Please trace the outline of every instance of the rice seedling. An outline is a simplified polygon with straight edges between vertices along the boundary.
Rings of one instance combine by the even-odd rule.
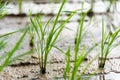
[[[37,38],[39,42],[40,43],[35,43],[35,49],[38,54],[40,67],[42,75],[43,74],[47,73],[46,72],[46,68],[48,56],[50,52],[53,47],[55,48],[55,45],[54,45],[56,41],[63,29],[65,25],[72,17],[73,16],[75,15],[77,11],[75,11],[71,12],[70,16],[63,22],[58,26],[57,27],[59,17],[63,7],[66,1],[67,0],[63,0],[63,1],[57,15],[51,28],[50,29],[49,25],[51,21],[51,19],[49,19],[45,25],[44,27],[42,22],[41,18],[42,19],[40,15],[35,17],[33,20],[32,17],[30,18],[31,22],[31,27],[33,28],[34,32],[34,36],[35,40],[37,36]]]
[[[3,38],[13,34],[24,30],[25,29],[21,29],[14,31],[6,33],[7,34],[0,35],[0,38]]]
[[[24,29],[20,29],[12,32],[8,32],[8,33],[0,35],[0,39],[2,39],[2,40],[0,40],[0,51],[1,49],[5,48],[6,45],[7,43],[4,38],[5,38],[11,35],[24,30]],[[2,38],[3,38],[3,39]]]
[[[71,68],[70,55],[70,50],[72,49],[68,48],[68,51],[66,53],[66,61],[67,61],[65,70],[64,71],[64,79],[67,80],[81,80],[82,77],[84,73],[88,68],[93,61],[99,56],[97,54],[96,57],[91,60],[78,75],[77,73],[78,69],[84,61],[87,55],[97,46],[99,45],[97,44],[93,45],[91,48],[87,49],[86,48],[88,47],[84,46],[81,52],[79,51],[79,48],[82,40],[83,32],[83,28],[84,20],[86,15],[85,13],[82,17],[82,18],[79,24],[80,25],[77,30],[76,39],[76,43],[74,49],[74,54],[75,52],[74,58],[74,62],[72,71],[71,73],[71,69],[69,68]],[[80,52],[80,54],[78,54],[79,52]]]
[[[18,49],[24,38],[27,32],[27,29],[26,29],[22,36],[20,38],[15,45],[12,50],[7,53],[1,55],[0,58],[0,62],[3,62],[0,67],[0,71],[1,73],[4,68],[5,67],[9,64],[11,59],[14,54]],[[2,60],[6,59],[5,60],[5,61]]]
[[[8,36],[11,36],[12,34],[18,33],[18,32],[24,32],[26,28],[27,29],[26,27],[25,29],[21,29],[1,35],[0,35],[0,38],[3,38],[3,40],[0,41],[0,50],[7,46],[6,45],[8,42],[5,42],[5,39],[4,38],[8,37]],[[23,57],[31,53],[35,50],[32,49],[28,51],[15,56],[14,58],[11,58],[11,60],[10,60],[9,64],[14,62],[14,61],[18,60],[18,59]],[[0,61],[3,60],[3,58],[5,58],[7,56],[8,53],[4,53],[4,54],[0,55]],[[29,30],[29,29],[28,29]]]
[[[18,55],[14,57],[12,57],[19,47],[23,40],[26,34],[28,29],[21,29],[11,32],[1,35],[0,34],[0,39],[3,38],[8,37],[8,36],[21,31],[24,31],[23,35],[22,35],[11,51],[7,52],[9,53],[0,54],[0,71],[1,73],[4,68],[5,67],[10,64],[12,63],[21,57],[23,57],[31,53],[32,53],[33,50],[30,50],[24,53]],[[2,3],[2,0],[0,0],[0,19],[4,17],[6,15],[7,11],[6,12],[5,7],[7,3],[9,0],[8,0],[4,3]],[[0,50],[2,50],[5,46],[6,48],[6,45],[7,41],[6,43],[4,39],[3,39],[1,40],[0,41]]]
[[[84,48],[80,55],[79,59],[78,60],[79,47],[81,43],[82,38],[83,26],[85,15],[84,15],[81,20],[80,25],[77,30],[76,38],[76,42],[74,50],[75,54],[74,58],[75,64],[74,62],[75,67],[74,65],[73,70],[72,74],[73,74],[71,79],[74,80],[76,79],[76,73],[78,68],[85,56],[84,54],[86,49],[86,47],[84,47]],[[77,63],[77,61],[78,61],[78,62]]]
[[[104,22],[102,19],[102,35],[101,48],[101,52],[99,60],[99,64],[98,62],[99,66],[98,66],[100,70],[103,70],[106,62],[107,56],[109,55],[113,48],[117,47],[118,45],[119,47],[119,42],[115,43],[114,42],[120,37],[118,37],[120,30],[120,28],[118,28],[115,32],[111,33],[113,32],[106,33],[104,27]]]
[[[18,1],[19,13],[20,15],[22,12],[22,6],[23,0],[18,0]]]

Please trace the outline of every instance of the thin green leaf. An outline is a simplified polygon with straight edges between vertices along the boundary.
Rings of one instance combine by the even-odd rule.
[[[22,58],[33,53],[33,50],[29,50],[29,51],[23,53],[14,57],[10,60],[8,65],[9,65],[21,58]]]
[[[27,28],[26,30],[22,36],[20,38],[16,44],[10,52],[8,52],[8,56],[7,57],[0,68],[0,73],[2,71],[5,66],[8,66],[6,65],[10,62],[9,61],[12,57],[15,52],[16,52],[24,38],[27,32]]]
[[[64,78],[65,80],[70,80],[70,49],[69,47],[66,53],[66,59],[67,63],[64,71]],[[67,78],[68,78],[69,79],[67,79]]]

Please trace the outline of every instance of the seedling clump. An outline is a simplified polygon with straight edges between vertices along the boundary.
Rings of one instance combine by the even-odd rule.
[[[87,49],[87,47],[85,46],[83,47],[81,51],[80,51],[79,50],[81,43],[81,42],[83,38],[83,28],[84,20],[86,16],[86,14],[84,14],[84,16],[83,14],[79,24],[79,27],[77,28],[76,41],[74,49],[75,56],[74,54],[74,62],[72,72],[71,71],[71,64],[70,59],[71,61],[70,57],[71,59],[70,55],[72,54],[70,54],[71,48],[68,48],[68,51],[66,53],[66,62],[67,60],[66,67],[64,73],[64,79],[67,80],[81,80],[82,77],[84,73],[88,68],[92,62],[96,59],[98,55],[89,62],[79,74],[77,74],[78,69],[85,60],[87,56],[98,44],[93,45],[91,48]],[[81,53],[79,55],[79,51]]]
[[[99,60],[99,66],[98,66],[100,70],[103,70],[106,62],[106,60],[108,56],[112,50],[113,49],[118,46],[119,46],[119,43],[118,42],[114,44],[114,43],[119,37],[118,36],[120,32],[120,28],[118,28],[115,32],[111,33],[111,31],[108,33],[105,32],[104,23],[103,19],[102,21],[102,35],[101,48],[101,52]]]
[[[31,16],[30,20],[31,22],[31,26],[29,26],[33,29],[34,41],[36,41],[39,43],[34,42],[35,44],[34,43],[35,47],[35,50],[38,54],[40,69],[41,69],[41,73],[44,74],[46,73],[46,68],[48,56],[50,52],[53,47],[56,48],[58,47],[54,45],[56,44],[55,43],[60,34],[64,28],[67,22],[69,22],[69,21],[72,17],[73,16],[75,15],[77,11],[75,11],[71,12],[71,16],[70,14],[67,19],[58,26],[57,27],[59,17],[63,7],[66,1],[67,0],[63,0],[63,1],[57,15],[56,16],[55,20],[52,22],[54,22],[52,26],[53,27],[49,27],[49,25],[52,19],[49,19],[45,25],[44,27],[42,20],[42,16],[40,15],[36,15],[38,16],[34,17],[34,20]]]

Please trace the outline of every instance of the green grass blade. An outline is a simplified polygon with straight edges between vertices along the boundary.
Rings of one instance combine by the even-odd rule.
[[[94,61],[99,57],[99,54],[98,54],[93,58],[92,59],[85,67],[80,74],[77,80],[81,80],[80,79],[84,73],[89,67],[92,63]]]
[[[108,46],[106,51],[105,58],[106,58],[109,53],[110,49],[111,48],[113,43],[118,35],[120,31],[120,29],[118,29],[113,35],[111,40],[109,41]]]
[[[5,47],[6,43],[6,42],[2,40],[1,42],[0,40],[0,50],[1,50]]]
[[[12,64],[14,62],[20,58],[24,57],[33,53],[33,50],[29,50],[29,51],[23,53],[14,57],[11,59],[10,60],[8,65]]]
[[[64,5],[66,1],[67,0],[63,0],[63,1],[59,10],[54,23],[52,31],[53,30],[54,30],[57,23],[58,23],[58,19],[62,10]]]
[[[51,45],[55,45],[54,44],[56,41],[58,37],[62,31],[65,25],[76,13],[76,11],[70,15],[59,27],[60,27],[57,32],[55,36],[54,37],[54,38],[51,42]],[[48,54],[52,47],[53,46],[50,46],[48,47],[47,48],[47,52],[45,56],[45,62],[47,59]],[[46,42],[49,43],[49,46],[50,44],[50,41]],[[46,45],[48,46],[48,44]],[[54,32],[54,34],[55,34],[55,33]]]
[[[86,47],[85,46],[82,50],[82,52],[81,52],[76,64],[77,67],[79,67],[83,60],[84,60],[85,56]]]
[[[8,52],[8,56],[7,57],[0,68],[0,73],[2,71],[5,66],[7,66],[7,64],[8,64],[10,59],[11,59],[13,55],[19,47],[25,36],[27,32],[27,28],[26,30],[22,36],[20,38],[16,44],[10,52]]]
[[[54,30],[56,26],[57,22],[58,24],[58,19],[62,10],[64,5],[66,1],[67,0],[63,0],[63,1],[57,15],[52,28],[47,39],[46,49],[47,48],[48,50],[48,46],[49,46],[51,41],[53,37],[52,35],[54,35]]]
[[[43,30],[42,21],[41,20],[41,16],[40,15],[36,17],[35,18],[37,25],[38,23],[39,29],[42,35],[44,33]]]
[[[53,47],[64,54],[66,53],[61,49],[58,47],[54,45],[53,46]]]
[[[5,59],[8,54],[7,53],[3,53],[5,54],[0,55],[0,62]]]
[[[81,52],[79,57],[75,62],[72,73],[72,77],[71,80],[76,80],[77,78],[77,72],[78,68],[81,64],[83,61],[85,57],[85,55],[86,47],[84,47]]]
[[[112,45],[113,41],[114,42],[120,31],[120,27],[113,35],[112,39],[109,45]]]
[[[21,30],[17,30],[17,31],[10,32],[2,35],[0,35],[0,38],[2,38],[10,35],[16,33],[20,31]]]
[[[105,36],[104,27],[104,20],[102,18],[102,37],[101,50],[101,57],[103,57],[104,51],[104,43],[105,38],[104,34]]]
[[[64,74],[63,75],[65,80],[70,80],[70,63],[71,65],[70,60],[70,51],[71,51],[69,47],[66,53],[66,62],[67,60],[66,66],[64,72]]]
[[[76,54],[75,58],[78,58],[76,57],[79,50],[79,46],[81,42],[82,38],[83,26],[84,20],[86,15],[85,13],[82,17],[82,19],[80,21],[80,26],[78,28],[76,36],[76,42],[74,50],[75,52],[75,56]]]
[[[39,31],[34,21],[37,21],[35,19],[33,20],[31,16],[30,15],[30,19],[32,26],[35,30],[38,36],[38,39],[41,40],[40,38]]]

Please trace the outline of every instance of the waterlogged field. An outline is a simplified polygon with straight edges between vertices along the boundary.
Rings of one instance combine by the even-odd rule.
[[[4,17],[0,19],[0,72],[1,70],[0,76],[0,80],[120,80],[120,45],[120,38],[119,40],[120,32],[119,28],[120,26],[120,4],[119,0],[113,1],[115,0],[103,0],[105,1],[97,0],[93,1],[87,0],[83,2],[82,0],[68,0],[70,1],[62,0],[58,1],[46,0],[36,0],[32,1],[28,0],[19,0],[19,4],[16,0],[13,0],[5,5],[5,10],[8,13]],[[3,37],[4,34],[14,32],[16,33],[9,34],[8,36]],[[42,15],[35,15],[39,13]],[[5,46],[2,45],[5,43]]]

